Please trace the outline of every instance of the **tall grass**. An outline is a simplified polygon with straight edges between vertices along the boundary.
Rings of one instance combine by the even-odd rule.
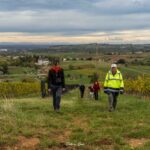
[[[29,83],[21,82],[1,82],[0,85],[0,97],[15,97],[24,96],[31,95],[35,95],[40,93],[40,83],[38,82]]]
[[[70,92],[63,96],[61,106],[62,106],[60,114],[53,112],[52,102],[52,98],[50,97],[42,101],[40,98],[23,98],[20,100],[14,99],[9,106],[7,99],[0,101],[0,150],[7,146],[10,150],[16,147],[21,149],[22,143],[19,143],[19,137],[22,136],[27,139],[38,138],[41,142],[37,145],[37,149],[67,149],[102,150],[106,149],[125,150],[132,150],[129,140],[140,139],[144,139],[148,140],[150,136],[150,129],[149,125],[150,121],[150,108],[149,110],[150,105],[149,101],[133,96],[120,96],[119,99],[117,109],[116,111],[112,113],[108,112],[108,103],[107,96],[103,94],[101,96],[101,100],[97,101],[90,99],[79,99],[77,90]],[[150,147],[150,143],[148,142],[136,148],[138,149],[143,150],[148,150]]]

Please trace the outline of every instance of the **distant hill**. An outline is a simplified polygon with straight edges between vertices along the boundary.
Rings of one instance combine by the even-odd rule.
[[[46,52],[56,52],[54,53],[59,52],[57,53],[64,52],[84,52],[93,53],[100,52],[104,53],[115,52],[127,52],[131,51],[129,52],[145,51],[150,51],[150,44],[139,44],[141,45],[135,44],[137,45],[129,44],[98,44],[94,43],[92,44],[86,44],[70,45],[53,45],[48,47],[50,48],[46,49],[45,49],[41,52],[45,51]]]
[[[50,44],[45,44],[31,43],[13,43],[5,42],[7,43],[3,42],[5,43],[0,43],[0,49],[6,49],[10,51],[24,51],[33,50],[42,49],[40,48],[45,49],[49,48]]]
[[[55,44],[48,44],[28,43],[0,43],[0,49],[7,49],[13,51],[19,51],[23,50],[24,51],[41,52],[57,53],[72,52],[86,52],[91,53],[100,52],[104,53],[115,52],[129,52],[146,51],[150,51],[150,44],[98,44],[94,43],[90,44],[70,44],[72,45],[63,44],[59,45],[61,44],[53,45]]]

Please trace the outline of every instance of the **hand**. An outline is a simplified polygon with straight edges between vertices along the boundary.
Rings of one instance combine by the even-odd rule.
[[[66,89],[64,88],[62,89],[63,93]]]
[[[48,92],[51,92],[51,89],[48,89]]]
[[[119,93],[122,94],[125,92],[122,90],[121,89]]]

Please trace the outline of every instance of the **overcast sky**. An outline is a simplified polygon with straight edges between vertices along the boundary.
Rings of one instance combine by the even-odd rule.
[[[105,43],[150,43],[150,0],[125,0],[127,1],[119,0],[31,0],[33,1],[25,0],[0,0],[0,42],[60,42],[83,43],[90,43],[94,42]]]

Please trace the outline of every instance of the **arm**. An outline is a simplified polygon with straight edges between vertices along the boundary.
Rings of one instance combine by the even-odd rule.
[[[48,89],[51,89],[51,71],[49,69],[48,76]]]
[[[104,83],[104,93],[108,94],[106,93],[108,93],[107,87],[108,89],[108,73],[107,73]]]
[[[121,73],[120,76],[120,94],[123,94],[124,92],[124,83],[123,78]]]
[[[107,88],[108,86],[108,75],[107,73],[104,83],[104,88]]]
[[[121,73],[120,79],[121,77],[120,81],[121,79],[120,88],[124,88],[124,83],[123,78]]]
[[[62,68],[62,87],[65,88],[65,79],[64,74],[64,70]]]

